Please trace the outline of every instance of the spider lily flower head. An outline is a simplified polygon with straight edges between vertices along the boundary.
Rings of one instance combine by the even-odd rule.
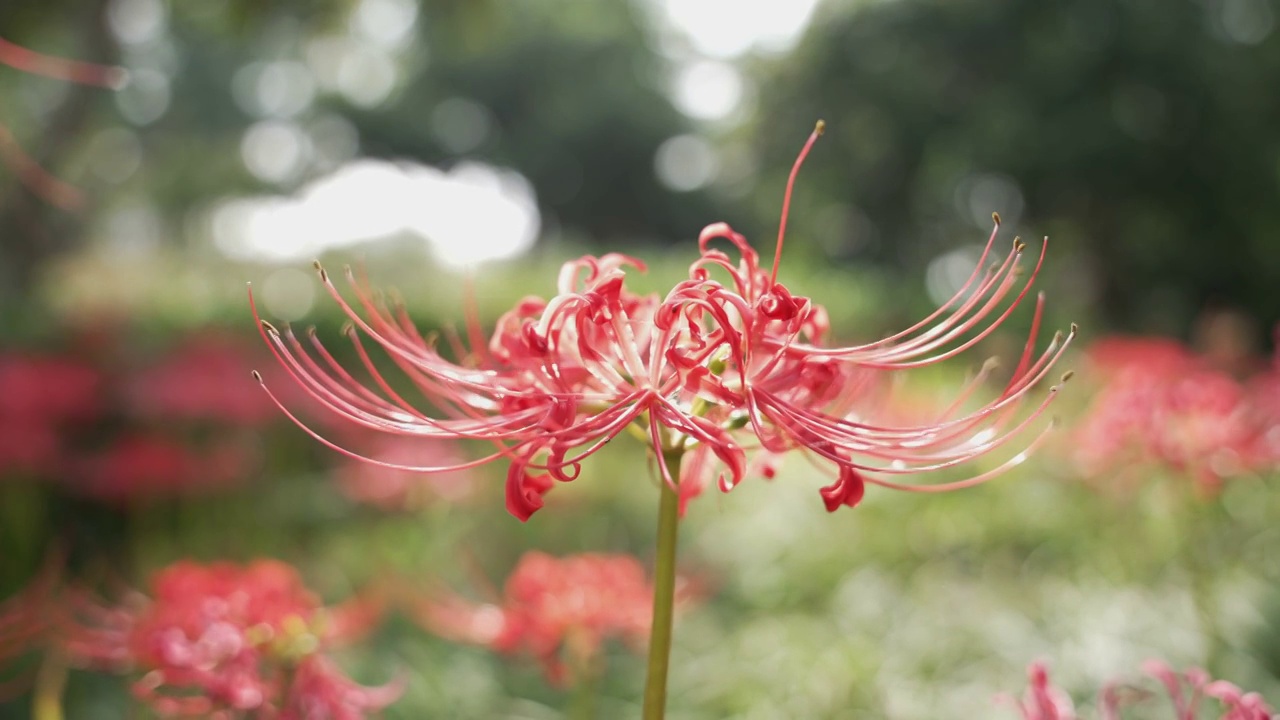
[[[653,588],[638,560],[626,555],[587,554],[558,558],[532,551],[523,556],[506,582],[504,597],[499,602],[476,605],[447,592],[417,602],[414,611],[419,621],[432,632],[455,641],[484,646],[503,654],[525,654],[539,661],[550,681],[562,685],[574,681],[574,673],[587,671],[599,654],[605,639],[620,639],[634,647],[644,647],[650,629]]]
[[[135,594],[118,606],[104,606],[82,594],[72,602],[75,619],[67,623],[65,646],[69,656],[79,664],[117,670],[137,670],[144,674],[134,685],[134,694],[163,714],[189,716],[288,718],[319,717],[360,718],[389,704],[400,693],[397,682],[381,688],[362,688],[343,676],[321,652],[344,637],[342,632],[368,626],[364,602],[353,614],[341,609],[331,615],[305,586],[293,568],[280,562],[262,560],[245,566],[223,563],[204,565],[182,561],[159,572],[152,580],[152,597]]]
[[[553,299],[527,298],[502,317],[487,344],[474,318],[468,318],[467,339],[452,337],[454,362],[415,328],[402,304],[390,304],[350,268],[345,272],[355,300],[348,300],[317,262],[321,282],[350,319],[349,337],[370,381],[358,382],[310,332],[305,339],[260,320],[263,338],[293,377],[324,406],[360,427],[414,438],[485,441],[495,446],[492,454],[465,464],[409,466],[361,456],[298,421],[307,432],[342,453],[386,466],[429,472],[458,470],[501,459],[508,462],[507,510],[524,521],[540,508],[551,486],[578,478],[584,461],[628,428],[647,438],[663,480],[688,499],[713,482],[726,493],[748,476],[748,449],[780,454],[799,451],[831,465],[835,481],[820,492],[828,511],[860,503],[868,483],[898,489],[934,492],[976,485],[1021,462],[1048,429],[1001,466],[965,480],[919,485],[884,478],[947,470],[1002,447],[1035,422],[1056,395],[1055,385],[1035,410],[1019,420],[1017,405],[1043,379],[1076,333],[1057,335],[1037,357],[1033,330],[1010,380],[997,397],[967,414],[959,411],[977,384],[964,389],[952,407],[929,423],[882,427],[852,414],[860,392],[879,375],[931,365],[960,355],[994,332],[1027,296],[1044,259],[1044,247],[1030,274],[1019,272],[1026,245],[1016,239],[1002,261],[984,268],[995,249],[999,217],[975,272],[953,298],[914,326],[882,340],[852,347],[827,346],[828,320],[822,305],[790,291],[777,277],[795,174],[824,127],[819,123],[801,151],[789,177],[772,268],[766,266],[746,238],[722,222],[703,229],[689,276],[663,296],[633,294],[626,285],[628,274],[645,270],[642,261],[620,254],[581,257],[564,265]],[[437,410],[430,415],[396,391],[371,358],[365,337],[380,347]],[[1033,327],[1039,327],[1043,297],[1037,298]]]

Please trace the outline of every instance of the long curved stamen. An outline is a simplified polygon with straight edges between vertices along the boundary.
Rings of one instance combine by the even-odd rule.
[[[480,322],[474,277],[470,269],[463,278],[463,308],[468,341],[471,345],[471,351],[479,360],[483,361],[487,359],[488,346]],[[465,358],[459,357],[460,363]]]
[[[826,123],[822,120],[818,120],[814,129],[803,147],[792,168],[786,187],[781,214],[775,257],[771,276],[770,285],[776,284],[781,254],[783,248],[786,225],[794,183],[800,168],[807,155],[819,136],[823,135]]]

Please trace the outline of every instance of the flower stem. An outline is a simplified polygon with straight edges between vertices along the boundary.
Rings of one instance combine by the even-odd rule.
[[[62,696],[68,673],[68,668],[65,657],[59,651],[50,649],[47,653],[38,672],[34,692],[32,714],[33,720],[63,720],[64,716],[62,702]]]
[[[574,689],[568,716],[572,720],[593,720],[597,715],[596,709],[600,673],[589,658],[585,658],[575,673],[576,684]]]
[[[654,585],[654,599],[646,684],[644,693],[643,720],[662,720],[665,714],[667,682],[673,627],[679,496],[667,483],[659,481],[661,495],[657,535],[657,552]],[[683,450],[671,450],[664,453],[671,476],[678,481]]]
[[[1222,673],[1220,665],[1227,648],[1218,622],[1219,612],[1215,586],[1216,554],[1214,531],[1218,518],[1213,517],[1217,500],[1198,497],[1189,491],[1184,494],[1180,517],[1182,564],[1188,576],[1189,590],[1205,645],[1202,666],[1211,673]]]

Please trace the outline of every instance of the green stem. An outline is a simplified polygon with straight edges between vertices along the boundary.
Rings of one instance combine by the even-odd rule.
[[[596,716],[596,702],[598,693],[597,680],[600,674],[588,656],[582,660],[574,675],[576,683],[568,715],[571,720],[593,720]]]
[[[33,698],[32,715],[33,720],[63,720],[62,696],[68,673],[67,661],[58,650],[50,649],[46,654],[37,675]]]
[[[654,585],[654,600],[647,673],[642,716],[644,720],[662,720],[665,714],[667,683],[673,627],[679,496],[667,483],[660,481],[661,493],[657,535],[657,552]],[[679,479],[682,450],[664,451],[671,477]]]
[[[1218,605],[1215,592],[1214,529],[1213,507],[1208,504],[1218,501],[1195,497],[1189,491],[1185,497],[1181,516],[1184,524],[1182,528],[1182,548],[1184,571],[1188,573],[1191,596],[1206,646],[1203,665],[1210,673],[1221,672],[1220,664],[1226,648],[1218,622]]]

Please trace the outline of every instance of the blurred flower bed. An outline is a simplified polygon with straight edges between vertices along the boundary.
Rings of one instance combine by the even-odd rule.
[[[67,717],[117,717],[179,701],[129,636],[166,580],[197,562],[257,563],[315,590],[306,607],[368,597],[358,637],[317,658],[313,698],[341,698],[389,717],[558,717],[587,703],[597,717],[635,716],[643,661],[630,648],[648,615],[574,615],[556,622],[537,598],[562,571],[574,592],[590,594],[596,581],[616,610],[647,594],[644,576],[652,557],[653,475],[638,446],[609,447],[583,472],[598,479],[555,488],[556,509],[521,525],[504,513],[501,467],[486,467],[444,475],[421,475],[348,461],[308,439],[273,406],[248,371],[279,372],[246,323],[172,330],[86,322],[0,356],[5,601],[0,630],[6,716],[25,717],[51,686],[62,691]],[[1169,340],[1101,338],[1067,360],[1079,373],[1059,407],[1063,425],[1045,448],[1009,475],[984,486],[923,499],[898,493],[870,493],[854,513],[827,515],[811,496],[826,480],[803,463],[785,463],[732,491],[689,505],[680,567],[691,601],[682,605],[672,663],[672,717],[1017,717],[1018,708],[998,699],[1016,690],[1028,663],[1044,660],[1075,708],[1106,710],[1098,690],[1156,657],[1175,667],[1207,667],[1213,675],[1275,698],[1280,640],[1275,482],[1280,446],[1280,365],[1260,356],[1229,366]],[[997,387],[1001,368],[956,362],[876,399],[881,412],[908,418],[938,413],[934,395],[949,398],[981,369]],[[347,443],[392,462],[447,465],[477,448],[355,435]],[[596,552],[620,553],[618,570],[556,568],[554,557]],[[1155,698],[1125,711],[1166,718]],[[261,695],[285,709],[267,674]],[[359,363],[353,349],[333,345],[342,362]],[[574,674],[589,673],[589,699],[584,700]],[[245,620],[238,633],[261,633],[261,621]],[[332,320],[320,317],[320,334],[338,335]]]

